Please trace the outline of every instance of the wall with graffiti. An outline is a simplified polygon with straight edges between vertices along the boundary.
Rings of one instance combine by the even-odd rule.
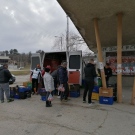
[[[123,51],[122,54],[122,74],[125,75],[135,75],[135,50],[131,50],[133,51]],[[110,63],[111,69],[112,67],[113,75],[115,75],[117,74],[117,52],[105,52],[106,60],[106,62]]]

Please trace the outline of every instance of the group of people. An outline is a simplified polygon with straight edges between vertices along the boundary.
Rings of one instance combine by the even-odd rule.
[[[87,93],[88,91],[88,102],[91,106],[94,102],[93,103],[91,99],[92,97],[92,92],[94,88],[94,82],[95,84],[94,79],[94,78],[98,76],[97,75],[94,61],[95,60],[91,59],[84,69],[85,77],[85,89],[83,95],[83,103],[86,103],[86,99]],[[108,63],[107,62],[104,68],[106,83],[106,84],[108,88],[109,79],[112,75],[112,69],[110,68],[110,64]],[[100,76],[100,73],[99,74]]]
[[[41,71],[40,65],[37,65],[37,68],[34,69],[31,74],[32,82],[32,94],[34,94],[38,92],[38,88],[42,81],[42,87],[45,87],[45,89],[47,93],[46,99],[47,97],[46,103],[46,107],[51,107],[52,105],[50,100],[48,100],[48,98],[50,94],[53,95],[55,91],[55,95],[57,90],[56,90],[59,85],[60,85],[65,88],[64,97],[64,98],[65,103],[68,99],[69,92],[68,83],[68,77],[67,68],[67,64],[66,62],[62,62],[60,66],[59,66],[57,70],[56,70],[51,73],[51,67],[49,66],[45,67],[44,71]],[[35,91],[34,88],[34,87],[36,87]]]
[[[42,86],[43,88],[44,86],[47,93],[46,99],[47,97],[46,103],[46,107],[51,107],[52,105],[50,100],[48,100],[48,98],[50,94],[53,95],[55,90],[55,94],[59,85],[63,87],[64,87],[65,91],[64,92],[64,101],[68,101],[69,90],[68,83],[67,62],[62,62],[58,69],[54,71],[51,74],[51,68],[52,67],[48,66],[43,70],[45,71],[41,71],[41,68],[39,64],[37,66],[31,73],[32,83],[32,94],[34,94],[38,92],[39,84],[43,83],[42,84]],[[94,61],[95,60],[91,59],[84,69],[85,77],[85,87],[83,95],[83,103],[85,103],[87,94],[88,92],[88,102],[90,105],[94,103],[92,101],[91,99],[92,95],[92,91],[94,87],[94,78],[97,77]],[[11,102],[14,101],[14,100],[10,98],[9,89],[10,91],[9,84],[9,80],[12,76],[9,70],[8,71],[8,66],[9,65],[5,64],[4,65],[0,67],[0,99],[2,104],[4,101],[4,90],[7,100],[7,102]],[[107,87],[108,85],[109,77],[113,76],[112,75],[112,71],[110,67],[109,68],[109,63],[106,63],[105,67],[104,68],[106,80]]]

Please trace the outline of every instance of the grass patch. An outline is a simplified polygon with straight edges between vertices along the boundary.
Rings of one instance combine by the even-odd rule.
[[[18,71],[11,71],[12,74],[17,76],[18,75],[26,75],[30,74],[30,70],[20,71],[22,70]]]
[[[25,66],[22,70],[30,70],[30,64],[29,64]]]

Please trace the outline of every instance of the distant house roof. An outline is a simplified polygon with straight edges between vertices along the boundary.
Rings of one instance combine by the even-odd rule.
[[[115,46],[117,45],[117,13],[122,12],[123,14],[123,45],[131,45],[135,44],[135,0],[57,0],[58,2],[67,14],[71,19],[82,36],[90,49],[93,51],[96,49],[96,41],[94,27],[93,18],[99,18],[99,30],[101,39],[101,43],[102,47]]]
[[[0,60],[8,60],[11,59],[7,56],[0,56]]]

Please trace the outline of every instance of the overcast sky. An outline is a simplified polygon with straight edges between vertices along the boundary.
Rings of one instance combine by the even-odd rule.
[[[65,12],[63,10],[57,2],[56,0],[0,0],[0,51],[3,51],[13,49],[17,49],[20,53],[24,52],[26,53],[31,52],[29,51],[34,52],[38,50],[50,51],[55,40],[55,36],[59,36],[63,33],[66,33],[66,25],[67,21]],[[69,29],[73,31],[78,34],[80,34],[78,32],[71,21],[69,21]]]

